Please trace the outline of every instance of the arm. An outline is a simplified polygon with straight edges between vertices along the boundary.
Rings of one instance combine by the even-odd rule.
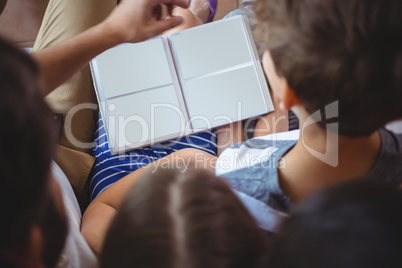
[[[181,168],[184,172],[189,166],[197,168],[206,169],[213,171],[215,166],[216,157],[209,154],[203,151],[194,149],[183,149],[158,160],[143,167],[122,178],[96,197],[90,204],[84,214],[82,221],[81,232],[84,237],[94,252],[99,256],[101,252],[103,242],[107,232],[109,225],[113,218],[118,208],[126,194],[141,175],[147,172],[152,172],[156,170],[156,168]]]
[[[81,232],[83,236],[94,253],[99,259],[102,248],[104,239],[105,239],[107,231],[108,230],[117,211],[116,208],[110,206],[102,202],[95,202],[95,199],[89,206],[86,210],[83,216],[82,221],[81,228]]]
[[[241,142],[245,140],[244,130],[242,125],[242,121],[238,121],[231,124],[220,127],[217,131],[217,155],[219,156],[223,150],[227,148],[229,146],[238,142]]]
[[[174,5],[187,8],[189,4],[184,0],[123,0],[103,22],[72,38],[62,43],[31,54],[38,64],[41,71],[41,82],[45,96],[79,70],[93,58],[104,51],[118,44],[126,42],[140,42],[152,37],[180,24],[182,21],[182,17],[170,17],[160,20],[156,18],[157,7],[161,4],[165,4],[169,6]]]

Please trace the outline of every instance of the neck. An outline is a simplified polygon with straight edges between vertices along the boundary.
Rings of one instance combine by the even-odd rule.
[[[299,116],[300,124],[300,137],[294,148],[290,152],[284,156],[284,161],[285,165],[279,169],[279,180],[284,193],[291,198],[292,202],[296,203],[317,190],[338,182],[351,180],[361,178],[367,176],[375,162],[377,156],[381,145],[380,137],[378,132],[368,136],[353,138],[341,135],[330,131],[326,131],[316,123],[311,124],[306,127],[306,121],[309,116]]]

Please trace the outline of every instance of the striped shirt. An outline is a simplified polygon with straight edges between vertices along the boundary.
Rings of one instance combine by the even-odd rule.
[[[96,160],[92,175],[90,186],[90,197],[91,201],[98,195],[117,181],[139,168],[179,150],[187,148],[193,148],[202,150],[216,156],[217,148],[215,131],[208,131],[155,145],[134,150],[124,153],[116,155],[112,155],[110,149],[104,124],[100,114],[97,124],[97,129],[94,136],[96,146],[93,151]]]

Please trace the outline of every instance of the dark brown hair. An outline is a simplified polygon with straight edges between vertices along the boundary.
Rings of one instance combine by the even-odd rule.
[[[337,185],[321,191],[317,192],[294,208],[289,218],[285,219],[273,244],[271,256],[267,268],[280,268],[284,267],[293,268],[336,268],[340,267],[355,268],[402,267],[401,251],[402,247],[402,192],[388,185],[369,183],[365,181],[356,181]]]
[[[189,170],[183,173],[178,170],[161,169],[153,173],[149,173],[138,180],[126,197],[117,214],[106,237],[101,258],[101,267],[159,267],[170,268],[239,267],[256,267],[261,264],[266,251],[265,238],[251,216],[246,209],[226,184],[220,179],[205,171]]]
[[[0,223],[0,250],[11,250],[18,254],[24,254],[27,246],[31,227],[35,225],[43,227],[48,219],[52,218],[48,213],[55,212],[52,203],[52,197],[50,191],[49,180],[51,160],[54,154],[56,139],[50,110],[44,101],[38,86],[38,68],[28,55],[0,38],[0,123],[1,127],[0,136],[0,146],[1,150],[0,157],[0,212],[3,217]],[[57,249],[61,250],[65,238],[59,244]]]
[[[402,22],[400,18],[402,11],[402,0],[375,0],[371,1],[357,0],[257,0],[255,11],[265,38],[265,46],[270,52],[278,74],[286,79],[289,85],[300,99],[310,114],[335,101],[339,101],[339,133],[350,136],[361,136],[370,134],[391,120],[402,117]],[[320,122],[323,127],[325,122]]]

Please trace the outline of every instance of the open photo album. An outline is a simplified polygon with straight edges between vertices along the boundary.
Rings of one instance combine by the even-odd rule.
[[[267,84],[249,27],[243,16],[236,16],[174,33],[168,37],[159,36],[140,43],[119,45],[102,53],[90,62],[91,70],[100,110],[104,123],[111,151],[114,154],[211,129],[237,121],[269,113],[273,108]]]

